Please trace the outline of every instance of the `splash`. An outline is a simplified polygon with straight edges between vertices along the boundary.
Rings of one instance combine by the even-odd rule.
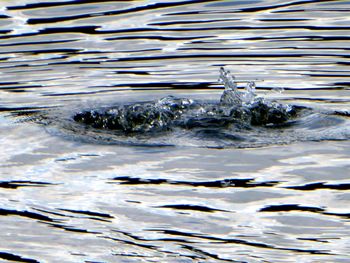
[[[237,87],[237,84],[234,77],[229,70],[226,70],[222,67],[221,66],[220,71],[219,81],[224,84],[225,89],[221,97],[220,101],[222,104],[242,106],[247,106],[252,105],[255,101],[257,95],[255,93],[255,82],[253,81],[248,82],[243,92],[240,92]]]
[[[221,67],[219,79],[225,88],[218,102],[187,99],[169,96],[153,101],[119,104],[109,106],[78,111],[52,111],[40,117],[40,123],[46,125],[54,134],[94,143],[151,146],[167,146],[171,145],[205,147],[235,147],[242,148],[259,147],[274,144],[284,144],[299,141],[344,140],[350,139],[349,113],[323,111],[296,105],[286,104],[260,97],[256,94],[254,82],[247,82],[245,89],[238,89],[235,77],[227,70]]]
[[[127,105],[118,105],[108,109],[83,111],[74,115],[73,119],[77,122],[89,125],[94,128],[101,129],[115,130],[126,134],[158,132],[172,130],[176,128],[189,129],[200,128],[223,128],[225,129],[235,127],[248,128],[252,125],[279,125],[295,117],[299,108],[270,101],[266,101],[255,94],[255,82],[248,82],[246,87],[243,91],[239,91],[234,76],[223,68],[220,68],[220,81],[224,84],[225,89],[220,99],[220,103],[211,103],[196,101],[184,98],[178,98],[171,96],[166,97],[156,101],[131,104]]]

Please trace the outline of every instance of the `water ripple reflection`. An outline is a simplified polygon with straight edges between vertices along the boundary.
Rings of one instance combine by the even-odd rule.
[[[348,132],[350,72],[349,68],[350,2],[343,0],[323,1],[309,0],[199,1],[193,0],[151,1],[94,1],[80,0],[56,1],[24,0],[11,1],[5,0],[0,7],[0,261],[13,262],[282,262],[348,262],[350,250],[349,141],[301,141],[286,145],[276,145],[250,149],[183,147],[142,147],[92,143],[81,139],[86,129],[78,137],[56,136],[61,130],[49,125],[45,127],[24,120],[46,112],[60,128],[68,116],[81,110],[107,107],[111,105],[157,99],[171,95],[207,101],[218,101],[223,89],[217,82],[218,69],[223,65],[243,82],[256,80],[258,95],[293,105],[301,105],[323,112],[334,112],[336,117],[306,118],[310,138],[318,131],[333,135]],[[265,135],[270,137],[274,134],[267,130]],[[304,131],[302,126],[296,136]]]

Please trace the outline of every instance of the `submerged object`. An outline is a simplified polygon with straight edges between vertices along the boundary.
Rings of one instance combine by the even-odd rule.
[[[178,128],[186,129],[205,128],[220,128],[229,129],[233,127],[248,128],[251,126],[272,126],[281,125],[296,117],[301,110],[305,107],[287,105],[272,101],[268,101],[260,97],[255,94],[255,84],[250,81],[244,91],[239,91],[233,76],[223,68],[220,69],[220,80],[225,84],[225,89],[218,103],[202,102],[184,98],[178,98],[170,96],[154,101],[122,105],[118,105],[105,109],[96,110],[96,109],[83,111],[76,113],[73,117],[74,121],[99,129],[115,130],[117,132],[129,134],[151,133],[169,131]]]

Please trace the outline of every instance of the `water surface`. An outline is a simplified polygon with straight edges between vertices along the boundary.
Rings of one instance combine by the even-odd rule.
[[[170,95],[195,99],[218,101],[224,86],[217,81],[219,68],[224,65],[242,82],[256,80],[258,94],[283,103],[306,106],[323,111],[349,111],[349,1],[282,1],[274,0],[252,1],[122,1],[105,2],[91,1],[68,1],[52,2],[20,0],[2,2],[0,9],[0,221],[0,258],[5,262],[270,262],[348,262],[349,248],[349,140],[311,140],[242,149],[231,147],[220,149],[192,146],[181,141],[170,147],[146,147],[126,146],[83,140],[81,134],[68,133],[56,125],[42,125],[26,120],[33,112],[73,113],[83,108],[107,107],[115,103],[128,103],[153,100]],[[347,132],[349,126],[330,122],[323,132],[335,131],[338,135]]]

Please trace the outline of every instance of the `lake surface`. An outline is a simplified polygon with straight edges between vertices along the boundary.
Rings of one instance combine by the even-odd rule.
[[[247,81],[256,81],[258,95],[290,104],[305,106],[324,111],[337,111],[345,113],[350,111],[350,1],[284,1],[274,0],[240,1],[84,1],[57,1],[19,0],[0,3],[0,262],[350,262],[350,149],[348,117],[344,116],[344,125],[331,122],[321,129],[329,138],[319,138],[271,143],[257,147],[212,147],[207,141],[193,144],[182,138],[171,146],[147,146],[117,145],[100,139],[89,140],[89,134],[83,130],[69,132],[60,124],[64,118],[82,108],[92,108],[121,103],[155,100],[169,95],[212,101],[219,100],[224,86],[218,82],[219,69],[223,66],[235,75],[241,86]],[[48,113],[57,122],[44,125],[31,120],[33,114]]]

